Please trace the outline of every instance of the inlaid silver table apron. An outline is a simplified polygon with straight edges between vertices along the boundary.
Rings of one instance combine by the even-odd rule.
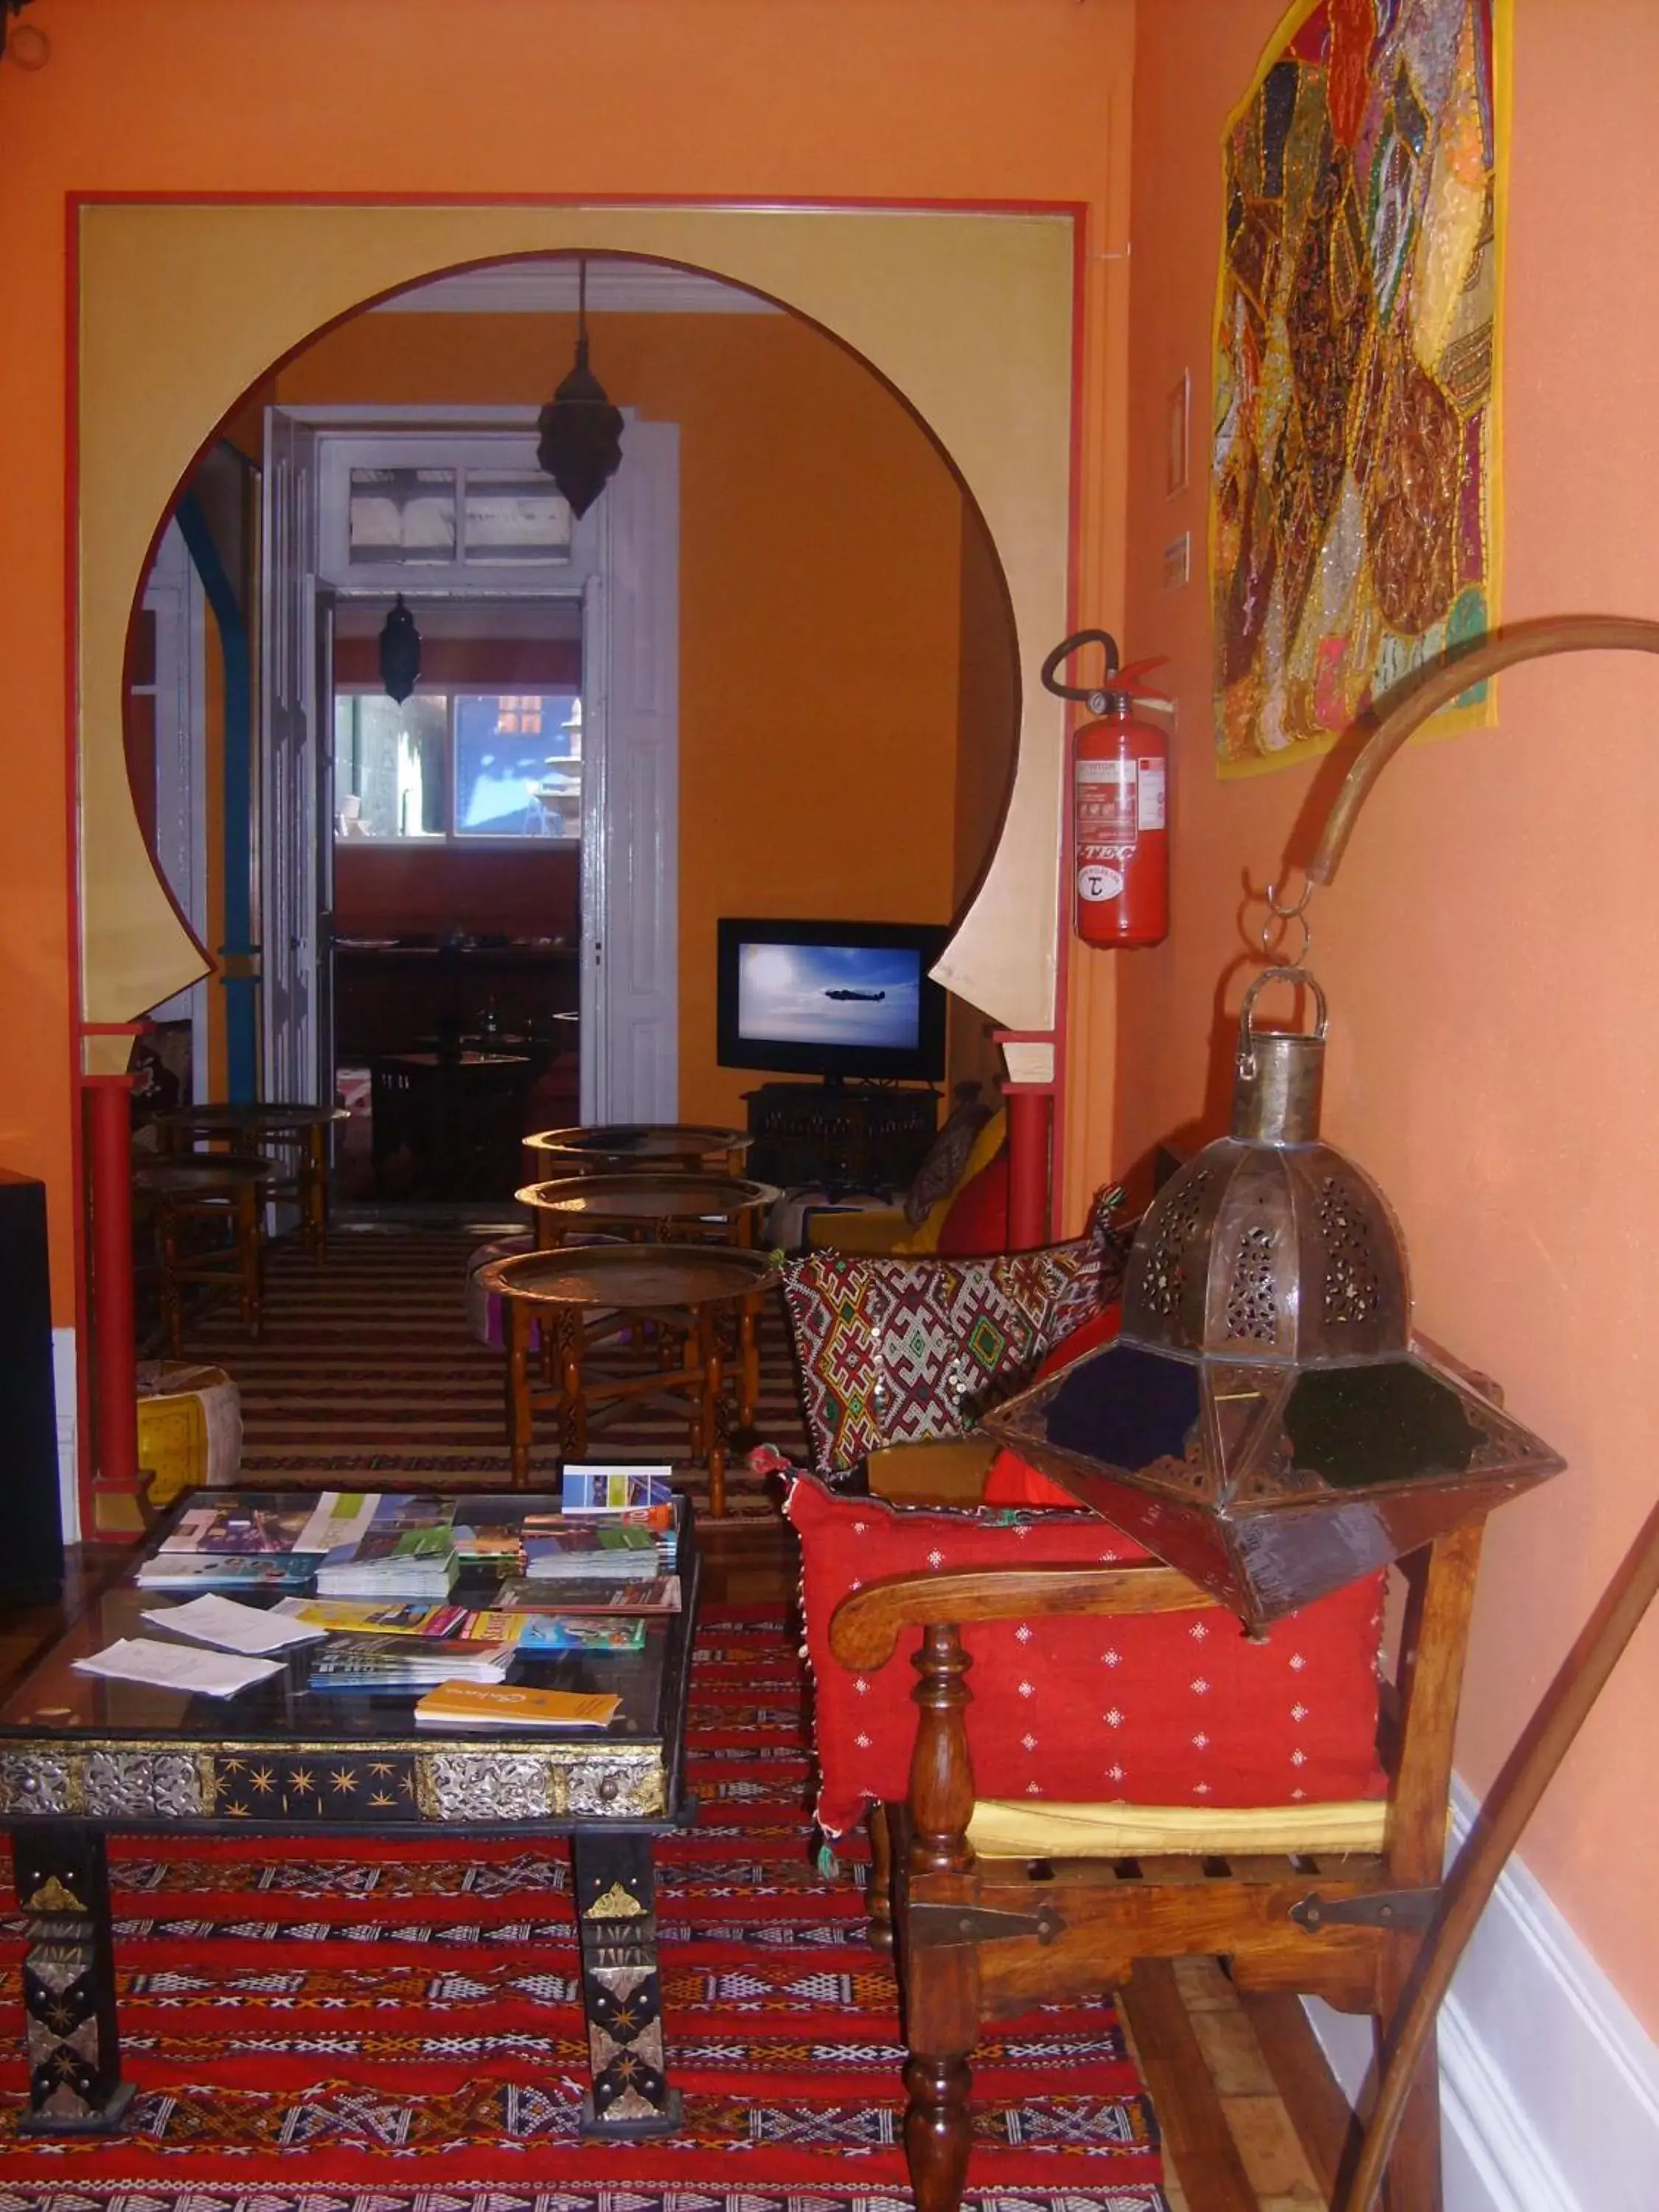
[[[0,1706],[0,1819],[12,1834],[17,1895],[27,1924],[22,1981],[30,2090],[25,2132],[65,2134],[117,2130],[133,2090],[121,2077],[106,1838],[111,1832],[280,1833],[568,1837],[592,2076],[582,2132],[598,2138],[668,2134],[678,2124],[681,2096],[669,2083],[657,1964],[653,1846],[693,1817],[683,1785],[686,1712],[698,1583],[695,1524],[682,1500],[678,1564],[684,1609],[647,1620],[641,1652],[520,1656],[514,1677],[537,1686],[619,1693],[622,1706],[607,1729],[443,1733],[413,1723],[415,1693],[309,1693],[303,1647],[275,1675],[228,1698],[191,1696],[76,1674],[71,1662],[123,1637],[157,1635],[141,1609],[173,1602],[167,1592],[137,1589],[132,1571],[94,1602]],[[467,1495],[465,1519],[509,1525],[544,1498]],[[179,1500],[293,1510],[314,1501],[295,1494],[215,1492]],[[458,1583],[456,1602],[487,1605],[495,1584],[489,1578]],[[227,1594],[263,1606],[276,1596],[239,1589]]]

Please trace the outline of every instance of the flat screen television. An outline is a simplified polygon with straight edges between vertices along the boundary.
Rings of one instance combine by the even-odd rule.
[[[726,918],[718,923],[717,1060],[723,1067],[820,1076],[827,1081],[891,1079],[939,1083],[945,1073],[946,994],[927,974],[948,939],[945,927],[920,925]]]

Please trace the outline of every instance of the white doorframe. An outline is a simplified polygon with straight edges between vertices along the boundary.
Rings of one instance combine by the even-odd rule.
[[[581,596],[584,607],[580,1096],[583,1120],[670,1120],[678,1115],[678,485],[677,426],[641,422],[626,409],[623,467],[582,530],[595,550],[556,586],[511,574],[450,575],[425,583],[416,568],[404,586],[413,597],[526,599]],[[428,450],[435,436],[535,429],[536,410],[514,407],[307,406],[271,411],[314,440],[421,438]],[[337,600],[387,595],[383,576],[367,585],[327,573],[328,522],[319,498],[303,568],[332,586]],[[286,860],[289,880],[318,881],[315,852]],[[309,943],[301,953],[313,969],[305,1003],[316,1006],[319,948]],[[268,845],[264,872],[268,898],[282,862]],[[313,836],[332,836],[331,809],[319,808]],[[270,840],[298,828],[267,816]],[[268,635],[272,607],[270,565],[264,586]],[[280,1017],[267,990],[267,1026]],[[275,1036],[267,1036],[268,1066],[276,1059]],[[331,472],[324,464],[316,477],[325,487]],[[620,724],[611,702],[623,702]]]
[[[133,685],[135,693],[151,690],[155,708],[155,861],[198,941],[207,942],[207,867],[205,659],[205,602],[203,586],[175,521],[164,532],[145,583],[143,605],[155,620],[155,665],[153,686]],[[207,982],[204,979],[150,1011],[157,1021],[190,1020],[191,1027],[191,1103],[207,1094],[209,1055]]]

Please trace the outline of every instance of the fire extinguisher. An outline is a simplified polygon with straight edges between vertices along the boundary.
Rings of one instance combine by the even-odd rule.
[[[1102,948],[1130,948],[1158,945],[1168,934],[1168,741],[1164,731],[1133,717],[1136,697],[1151,696],[1141,679],[1161,659],[1119,668],[1116,642],[1103,630],[1090,629],[1066,638],[1048,656],[1041,670],[1043,686],[1057,696],[1085,704],[1098,718],[1073,729],[1070,773],[1075,932],[1085,943]],[[1087,643],[1104,647],[1107,680],[1101,688],[1082,688],[1060,683],[1056,672],[1066,659]]]

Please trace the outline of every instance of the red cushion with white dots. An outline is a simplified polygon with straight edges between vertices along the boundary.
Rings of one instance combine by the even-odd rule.
[[[1223,1609],[1096,1620],[1057,1618],[975,1625],[963,1632],[970,1656],[968,1729],[979,1796],[1150,1805],[1273,1806],[1383,1796],[1387,1785],[1376,1753],[1382,1579],[1379,1574],[1343,1589],[1274,1625],[1260,1645],[1246,1640],[1237,1616]],[[917,1712],[910,1698],[919,1630],[906,1635],[888,1666],[865,1678],[843,1670],[829,1650],[830,1620],[842,1596],[869,1582],[912,1571],[1022,1565],[1090,1565],[1146,1557],[1134,1543],[1094,1515],[910,1510],[833,1492],[811,1475],[796,1475],[785,1509],[800,1539],[807,1656],[815,1680],[820,1826],[832,1835],[853,1825],[870,1803],[904,1798]]]

